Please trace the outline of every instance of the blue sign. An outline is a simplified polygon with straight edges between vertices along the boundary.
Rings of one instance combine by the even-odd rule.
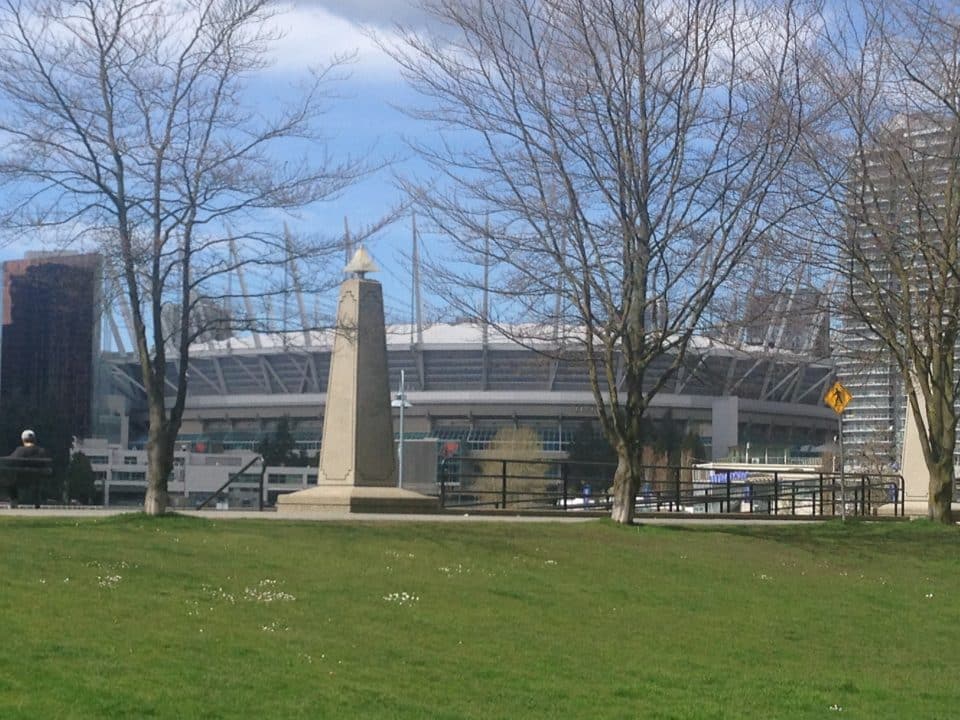
[[[726,483],[728,480],[732,482],[744,482],[749,479],[749,475],[748,471],[723,471],[719,472],[711,471],[708,477],[708,481],[711,483]]]

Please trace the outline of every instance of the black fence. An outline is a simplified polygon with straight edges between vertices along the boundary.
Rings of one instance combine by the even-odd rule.
[[[873,516],[882,513],[900,517],[904,515],[904,482],[902,476],[853,473],[844,474],[796,469],[772,470],[765,465],[755,469],[713,467],[709,468],[655,465],[642,468],[643,477],[635,501],[636,513],[675,513],[742,514],[776,516]],[[439,480],[441,507],[449,509],[549,510],[566,511],[610,511],[612,504],[611,490],[616,466],[612,464],[556,460],[483,459],[465,465],[454,478],[442,473]]]

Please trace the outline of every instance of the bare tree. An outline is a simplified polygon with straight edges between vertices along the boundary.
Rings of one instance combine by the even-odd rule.
[[[247,92],[249,78],[264,68],[275,33],[271,24],[275,11],[271,0],[75,0],[4,0],[0,6],[0,79],[4,231],[57,233],[69,241],[102,248],[120,283],[139,360],[149,412],[147,513],[162,514],[167,506],[167,478],[173,466],[173,450],[186,402],[189,347],[201,334],[226,320],[210,310],[211,303],[229,303],[235,316],[228,324],[248,326],[263,315],[238,301],[248,292],[231,289],[227,277],[244,267],[250,277],[250,292],[268,296],[286,291],[269,280],[290,257],[317,258],[326,248],[283,232],[283,214],[334,196],[368,169],[354,160],[333,161],[327,154],[316,124],[344,58],[336,58],[315,72],[292,101],[256,100]]]
[[[552,343],[556,352],[584,360],[603,431],[618,454],[612,518],[630,523],[642,472],[643,420],[654,396],[684,362],[688,347],[723,283],[789,214],[799,194],[788,190],[784,168],[790,164],[803,114],[798,54],[809,30],[810,12],[800,4],[711,0],[437,0],[423,4],[436,23],[432,35],[406,30],[401,46],[388,48],[429,103],[418,115],[438,125],[437,142],[417,148],[440,175],[432,184],[408,183],[415,201],[450,244],[446,253],[435,254],[430,273],[450,303],[523,342]],[[485,288],[498,302],[487,305]]]
[[[836,272],[843,279],[846,343],[863,367],[889,368],[906,395],[908,410],[917,422],[924,459],[929,473],[929,516],[950,523],[958,415],[957,343],[960,336],[960,46],[960,14],[946,4],[919,0],[861,0],[833,6],[822,52],[817,52],[821,85],[836,105],[832,131],[810,136],[810,154],[833,201],[832,225],[822,225],[822,236],[839,246],[839,253],[823,253],[837,261]]]

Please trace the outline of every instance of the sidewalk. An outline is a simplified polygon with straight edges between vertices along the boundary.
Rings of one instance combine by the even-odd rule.
[[[257,520],[296,522],[410,522],[439,523],[474,522],[581,523],[609,517],[606,513],[571,512],[566,514],[557,513],[540,515],[503,512],[445,512],[430,514],[377,514],[334,512],[308,512],[293,514],[280,514],[271,510],[262,511],[205,509],[201,510],[180,510],[170,513],[214,521]],[[684,516],[656,517],[645,516],[634,519],[635,525],[674,525],[797,524],[823,521],[814,519],[795,519],[787,517],[707,517],[692,514]],[[21,507],[16,509],[0,508],[0,518],[99,518],[138,513],[135,508],[43,508]]]

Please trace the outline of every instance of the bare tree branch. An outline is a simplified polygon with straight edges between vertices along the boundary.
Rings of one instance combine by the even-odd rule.
[[[440,139],[416,148],[440,178],[425,185],[409,179],[406,187],[418,208],[449,244],[430,267],[435,289],[455,307],[480,318],[485,288],[499,300],[484,319],[521,342],[555,342],[557,355],[572,354],[585,359],[603,430],[619,455],[613,518],[629,523],[642,468],[643,418],[655,395],[685,361],[686,349],[719,291],[740,263],[795,211],[798,196],[782,177],[793,159],[804,120],[803,89],[798,68],[814,15],[803,2],[764,3],[715,1],[577,0],[437,0],[422,4],[440,27],[433,36],[407,29],[402,47],[386,47],[428,103],[412,113],[436,125]],[[653,363],[666,361],[666,373],[647,373]]]
[[[320,261],[343,246],[337,240],[286,236],[283,221],[293,211],[333,197],[375,168],[367,160],[329,158],[318,123],[330,95],[330,85],[350,58],[333,58],[291,102],[260,105],[246,93],[248,77],[264,68],[275,33],[270,22],[277,11],[271,0],[187,0],[173,4],[159,0],[3,1],[0,5],[0,136],[0,179],[6,192],[0,225],[10,237],[42,227],[58,229],[82,242],[98,241],[124,289],[149,407],[147,512],[161,513],[166,505],[166,482],[186,400],[189,347],[210,329],[268,324],[268,319],[237,311],[229,301],[243,296],[229,290],[228,275],[242,269],[264,271],[252,291],[264,299],[284,290],[273,285],[294,254],[303,261]],[[170,364],[179,369],[172,401],[165,397]]]

